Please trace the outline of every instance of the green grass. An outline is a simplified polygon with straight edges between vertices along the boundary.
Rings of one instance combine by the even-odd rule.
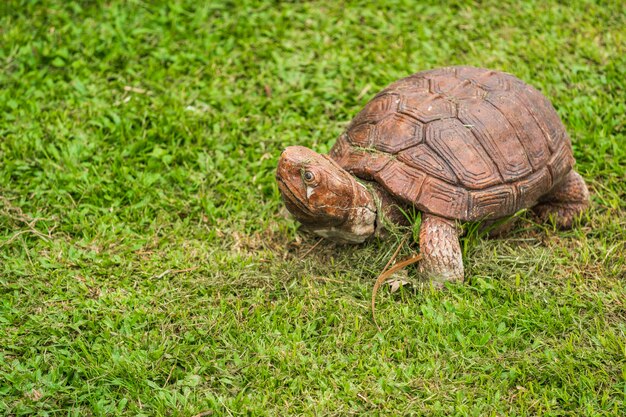
[[[69,2],[59,1],[4,2],[0,7],[0,360],[0,415],[155,415],[188,416],[212,409],[214,415],[320,415],[617,416],[626,414],[626,18],[622,2],[450,2],[444,6],[404,1],[349,3],[326,1],[293,4],[280,2]],[[323,152],[373,94],[392,81],[416,71],[451,64],[467,64],[509,71],[541,89],[553,102],[572,137],[578,168],[594,192],[592,208],[572,231],[561,232],[526,217],[509,237],[500,239],[464,238],[467,282],[443,292],[409,290],[381,292],[378,302],[379,333],[372,321],[369,303],[373,281],[394,251],[397,240],[340,248],[324,242],[307,254],[318,239],[299,233],[293,220],[285,216],[274,179],[277,156],[286,145],[302,144]]]

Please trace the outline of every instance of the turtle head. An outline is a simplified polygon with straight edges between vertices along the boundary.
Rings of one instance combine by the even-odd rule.
[[[376,214],[375,206],[371,193],[350,174],[328,156],[319,154],[305,147],[299,146],[292,146],[285,149],[280,157],[276,175],[279,189],[286,206],[293,216],[307,228],[319,235],[343,243],[360,243],[374,233]]]

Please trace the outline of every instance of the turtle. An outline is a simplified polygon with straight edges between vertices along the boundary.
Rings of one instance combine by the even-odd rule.
[[[307,229],[322,237],[341,243],[361,243],[373,236],[381,236],[389,224],[406,222],[408,208],[420,213],[419,247],[422,258],[417,271],[428,282],[441,287],[447,282],[463,282],[464,271],[460,241],[463,221],[490,224],[508,218],[523,209],[531,209],[541,222],[552,218],[559,228],[570,228],[589,204],[589,191],[581,175],[574,170],[575,162],[570,138],[554,107],[540,91],[509,73],[468,66],[455,66],[422,71],[392,83],[371,99],[348,125],[327,154],[321,154],[302,146],[289,146],[280,154],[276,175],[278,187],[287,209]]]

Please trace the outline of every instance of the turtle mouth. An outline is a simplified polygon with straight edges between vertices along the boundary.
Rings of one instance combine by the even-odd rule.
[[[315,220],[316,216],[310,208],[304,203],[305,199],[298,190],[294,190],[290,184],[281,177],[276,177],[279,189],[284,198],[286,206],[291,213],[301,221],[309,223],[313,222]]]

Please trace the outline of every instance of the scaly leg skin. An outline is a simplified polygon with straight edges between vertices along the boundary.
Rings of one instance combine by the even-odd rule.
[[[547,221],[553,214],[557,226],[562,229],[566,229],[571,228],[575,218],[579,216],[589,205],[589,192],[583,178],[576,172],[572,169],[561,183],[556,186],[551,192],[540,200],[539,204],[532,208],[533,212],[543,221]]]
[[[461,251],[459,237],[461,230],[454,220],[450,220],[429,214],[423,213],[420,231],[420,252],[423,257],[419,264],[419,273],[421,277],[431,282],[434,287],[442,288],[445,282],[463,281],[464,271]]]

